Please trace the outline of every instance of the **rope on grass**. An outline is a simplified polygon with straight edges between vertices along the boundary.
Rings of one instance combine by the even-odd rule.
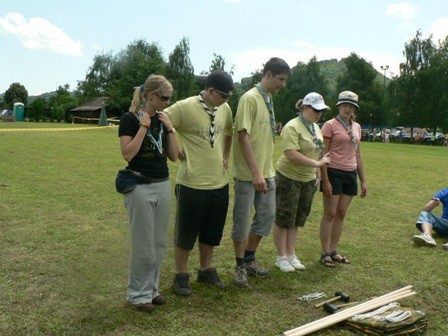
[[[399,303],[395,302],[393,302],[381,307],[371,312],[367,313],[354,315],[352,318],[352,320],[357,321],[376,316],[381,314],[392,308],[399,307]]]
[[[326,296],[326,294],[317,292],[315,293],[314,293],[303,295],[299,297],[297,297],[297,299],[308,303],[311,301],[318,299],[319,299]]]
[[[400,310],[395,310],[391,313],[387,315],[381,316],[373,316],[372,319],[379,322],[386,321],[391,323],[395,323],[406,320],[408,318],[412,315],[410,311],[405,311],[398,309]]]

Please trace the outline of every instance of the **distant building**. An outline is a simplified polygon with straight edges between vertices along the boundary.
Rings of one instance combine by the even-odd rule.
[[[96,97],[90,99],[80,106],[74,109],[70,110],[73,122],[77,123],[98,124],[98,122],[103,104],[107,106],[107,101],[110,97]]]

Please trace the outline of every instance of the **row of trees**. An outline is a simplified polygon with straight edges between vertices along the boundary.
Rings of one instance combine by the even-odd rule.
[[[328,77],[336,72],[323,69],[327,61],[318,62],[314,56],[308,63],[299,62],[294,66],[286,88],[274,97],[277,120],[285,123],[296,115],[295,104],[298,99],[313,91],[321,93],[330,107],[335,105],[339,91],[350,90],[356,92],[359,96],[361,108],[358,112],[357,119],[362,125],[381,126],[416,126],[448,130],[448,37],[437,46],[432,41],[431,37],[423,39],[419,30],[414,39],[405,44],[404,54],[406,61],[400,65],[400,74],[389,80],[375,70],[371,63],[353,53],[340,62],[340,72],[336,79]],[[115,55],[110,52],[96,54],[84,80],[79,81],[75,91],[71,92],[68,84],[59,87],[53,95],[43,103],[38,99],[33,102],[34,119],[39,120],[43,104],[50,109],[53,119],[63,118],[66,111],[93,97],[104,96],[109,97],[109,109],[122,113],[128,110],[134,88],[144,82],[150,73],[164,74],[174,85],[173,102],[198,93],[201,89],[191,62],[189,40],[183,37],[165,62],[160,46],[155,43],[149,43],[144,40],[137,40]],[[229,103],[235,114],[239,97],[261,79],[263,64],[259,69],[236,85],[235,92]],[[28,95],[24,87],[15,82],[5,94],[4,101],[10,105],[19,99],[26,103]],[[226,60],[220,55],[214,54],[208,71],[201,72],[202,76],[216,69],[224,69],[233,74],[233,66],[226,70]],[[323,116],[324,120],[332,118],[336,112],[332,111]]]
[[[41,120],[46,121],[47,119],[60,121],[66,119],[68,111],[78,106],[79,102],[79,94],[71,93],[69,84],[65,84],[64,86],[59,86],[57,90],[47,98],[39,97],[35,99],[28,105],[28,93],[25,87],[19,83],[12,83],[5,93],[0,108],[11,108],[17,102],[24,103],[27,108],[27,117],[35,121]]]
[[[99,96],[105,96],[110,97],[108,101],[109,108],[124,111],[128,111],[133,93],[135,87],[145,82],[149,74],[161,74],[168,78],[175,87],[172,102],[198,93],[201,88],[194,74],[194,69],[189,56],[190,50],[188,39],[183,38],[170,55],[166,63],[163,57],[162,51],[156,43],[149,43],[143,40],[138,40],[130,44],[115,56],[111,52],[95,55],[92,66],[88,70],[85,80],[78,82],[77,92],[82,99],[86,99]],[[208,72],[218,69],[224,69],[226,65],[223,57],[215,54]],[[235,97],[230,103],[236,103]]]
[[[392,79],[388,89],[385,107],[387,107],[389,120],[395,124],[424,127],[429,128],[435,133],[438,128],[445,132],[448,130],[448,36],[443,41],[439,41],[438,45],[434,44],[431,36],[425,39],[422,36],[421,32],[417,31],[415,38],[405,44],[404,54],[406,61],[400,65],[400,75]]]

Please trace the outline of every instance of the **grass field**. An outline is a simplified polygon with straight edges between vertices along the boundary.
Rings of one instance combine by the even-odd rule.
[[[231,217],[229,213],[223,241],[216,251],[214,263],[228,287],[226,291],[216,290],[194,281],[199,259],[195,249],[188,267],[193,279],[191,285],[193,293],[190,298],[179,298],[172,293],[171,284],[175,272],[171,234],[161,281],[161,290],[168,298],[168,303],[151,314],[139,313],[125,305],[129,243],[128,222],[121,195],[115,191],[114,182],[117,170],[126,166],[119,150],[119,141],[116,128],[78,131],[49,131],[1,132],[7,127],[69,127],[73,125],[33,123],[0,123],[0,252],[1,260],[0,283],[0,335],[278,335],[287,330],[325,316],[324,312],[297,300],[297,296],[321,291],[332,297],[337,289],[348,293],[354,301],[362,301],[411,284],[419,294],[400,303],[426,311],[430,326],[429,335],[447,335],[448,254],[439,247],[446,239],[436,237],[439,248],[415,248],[410,238],[417,233],[414,223],[422,207],[437,190],[447,186],[448,149],[440,147],[373,143],[362,144],[369,193],[367,199],[356,198],[352,203],[339,249],[351,258],[352,265],[340,265],[335,269],[324,268],[319,262],[320,246],[318,233],[322,207],[321,193],[317,193],[309,220],[304,229],[299,231],[298,255],[307,268],[306,272],[282,273],[274,266],[276,254],[272,236],[264,240],[257,254],[258,258],[271,272],[271,278],[252,280],[249,288],[244,289],[233,287],[234,253],[230,237]],[[352,335],[351,331],[335,326],[315,334],[322,335]],[[173,187],[178,164],[170,164]],[[274,160],[280,156],[278,142]],[[174,229],[172,216],[170,233]],[[230,210],[233,204],[232,192]]]

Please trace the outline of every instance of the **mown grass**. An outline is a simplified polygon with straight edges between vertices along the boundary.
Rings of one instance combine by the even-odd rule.
[[[297,300],[296,296],[321,291],[332,297],[337,289],[348,293],[354,301],[360,301],[412,284],[419,294],[401,303],[426,311],[432,335],[447,335],[446,318],[448,311],[445,301],[448,288],[447,265],[448,254],[439,247],[434,249],[415,247],[410,239],[416,232],[414,224],[421,208],[436,190],[446,186],[447,148],[410,145],[371,143],[362,143],[369,193],[365,200],[355,199],[352,203],[339,249],[353,260],[351,265],[340,265],[335,269],[323,268],[319,262],[320,245],[318,233],[322,207],[321,196],[318,192],[307,226],[299,232],[298,255],[307,267],[307,271],[285,274],[273,266],[276,254],[271,236],[264,240],[257,254],[259,259],[271,272],[271,278],[252,280],[249,288],[243,289],[232,286],[234,257],[230,236],[231,218],[229,214],[222,245],[216,250],[214,262],[229,289],[220,291],[192,281],[193,296],[181,299],[172,294],[171,283],[175,272],[173,259],[172,236],[175,205],[172,209],[171,231],[161,283],[162,291],[170,301],[152,314],[138,313],[125,305],[129,243],[127,218],[122,197],[114,188],[115,174],[126,165],[120,154],[117,129],[57,132],[53,131],[1,132],[1,128],[22,127],[72,127],[72,125],[33,123],[0,123],[0,197],[1,259],[0,284],[0,335],[279,335],[284,331],[325,316],[324,312]],[[315,334],[322,335],[351,335],[351,331],[335,326]],[[193,280],[198,264],[198,257],[194,249],[189,265]],[[170,164],[173,187],[178,164]],[[275,161],[280,156],[279,141],[275,153]],[[447,239],[435,237],[440,246]]]

